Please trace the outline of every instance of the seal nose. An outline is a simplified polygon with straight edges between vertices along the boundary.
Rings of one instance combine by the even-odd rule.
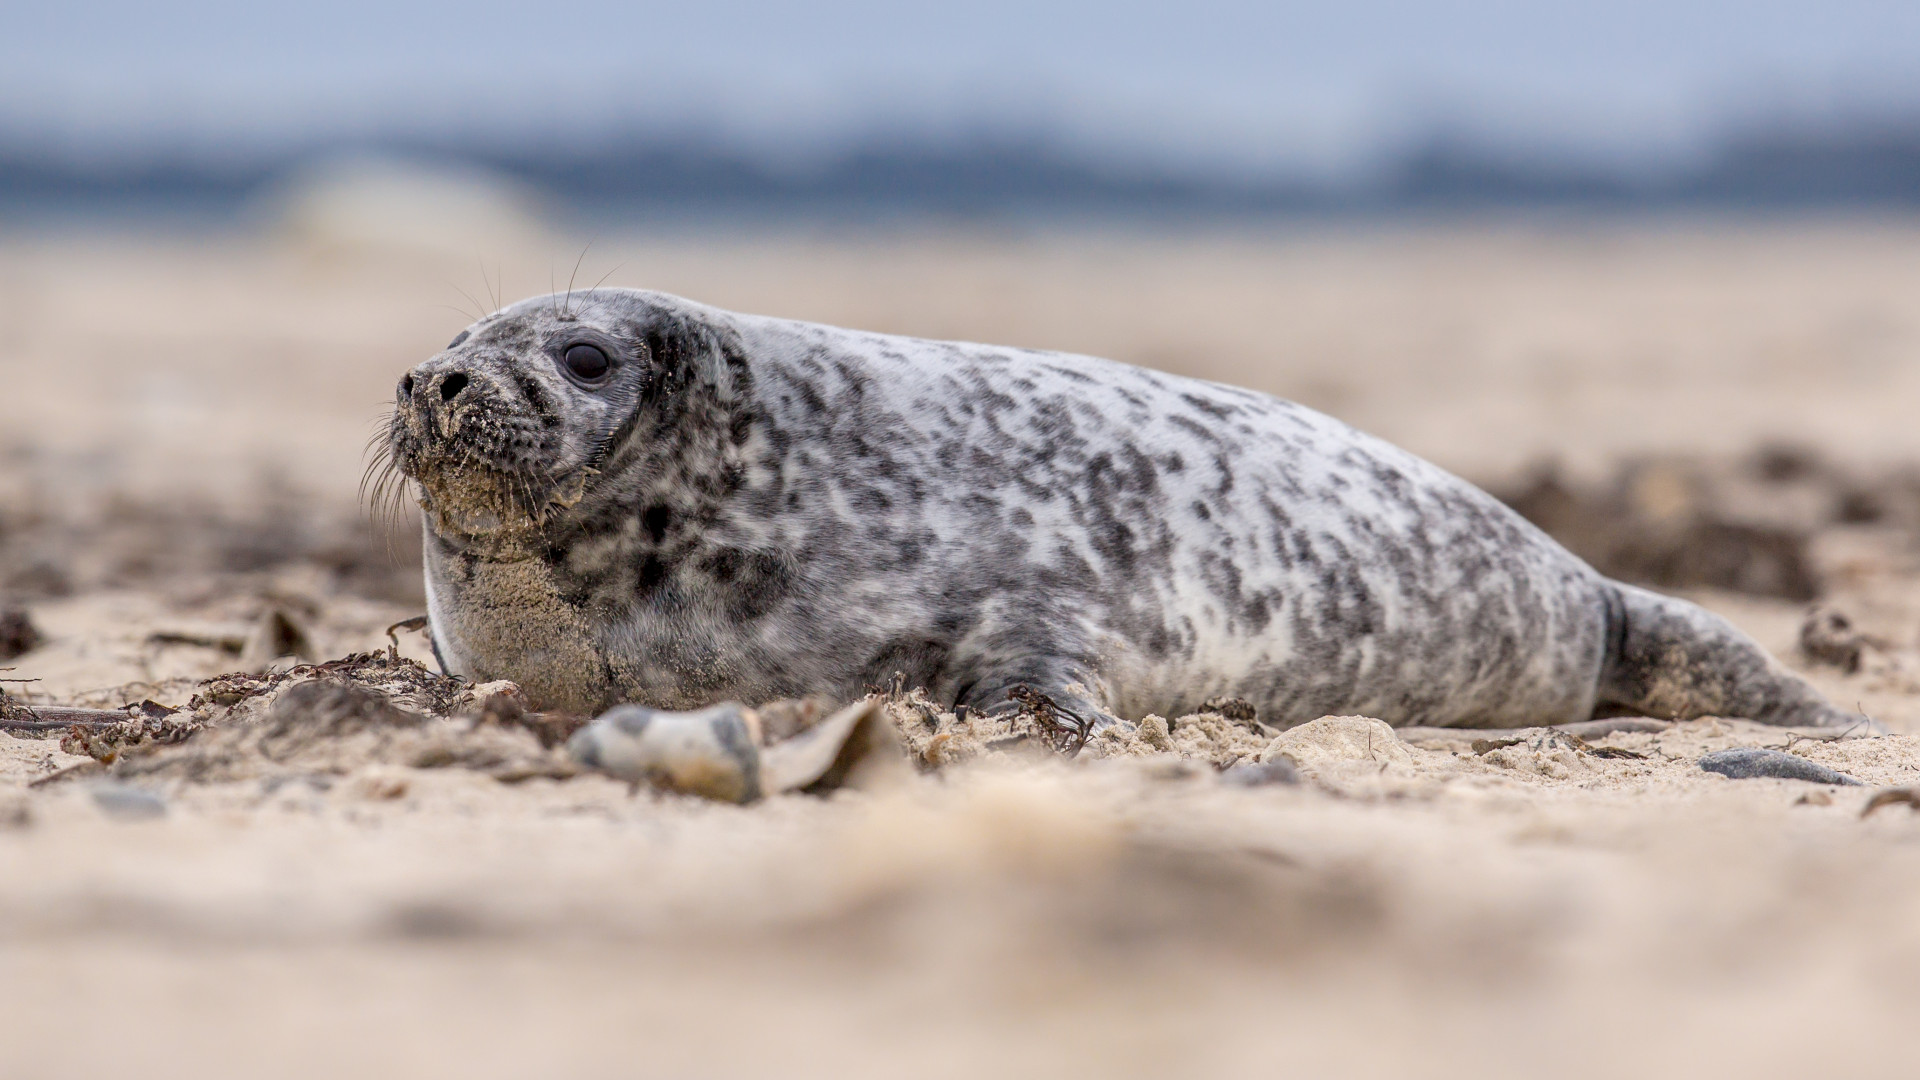
[[[398,399],[402,405],[411,405],[423,409],[454,404],[472,385],[473,377],[466,372],[457,370],[441,372],[416,370],[402,377],[397,388]]]

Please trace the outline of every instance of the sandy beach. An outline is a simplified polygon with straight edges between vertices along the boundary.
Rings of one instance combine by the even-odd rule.
[[[1887,735],[1824,740],[1719,718],[1574,740],[1539,730],[1493,745],[1344,718],[1276,734],[1208,717],[1170,718],[1163,740],[1098,745],[1076,758],[987,750],[964,719],[892,709],[920,769],[895,785],[729,806],[587,776],[504,776],[502,762],[549,752],[529,731],[487,731],[492,760],[377,738],[216,773],[116,771],[58,732],[0,734],[0,981],[10,1014],[0,1070],[10,1076],[916,1076],[1905,1074],[1920,1043],[1920,809],[1895,801],[1863,814],[1876,793],[1920,783],[1920,494],[1920,221],[1462,223],[1149,233],[944,231],[505,238],[483,258],[307,233],[0,233],[0,605],[30,628],[0,674],[15,702],[184,707],[217,675],[376,653],[433,665],[421,634],[386,628],[423,612],[416,519],[371,521],[358,497],[365,448],[403,371],[440,348],[482,308],[577,281],[664,289],[724,307],[892,332],[1086,352],[1276,393],[1324,410],[1517,500],[1551,475],[1568,521],[1624,521],[1628,538],[1567,538],[1725,615]],[[1854,777],[1859,786],[1723,777],[1698,768],[1701,754],[1731,747],[1781,748]],[[1219,768],[1280,753],[1299,764],[1299,782],[1234,785]],[[1801,645],[1814,606],[1845,618],[1838,651]],[[421,739],[458,742],[476,729],[433,718]],[[942,732],[966,753],[929,751]]]

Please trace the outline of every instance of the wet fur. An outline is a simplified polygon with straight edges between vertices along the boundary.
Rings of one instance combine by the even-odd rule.
[[[596,290],[526,301],[482,321],[411,374],[388,432],[392,465],[415,482],[427,514],[426,571],[436,645],[449,671],[475,678],[513,678],[546,707],[592,712],[622,701],[674,708],[825,693],[848,699],[900,672],[942,702],[992,708],[1023,683],[1096,713],[1180,715],[1219,695],[1245,698],[1273,725],[1356,712],[1401,725],[1511,726],[1579,720],[1621,708],[1677,717],[1734,709],[1778,722],[1833,723],[1847,719],[1730,626],[1693,606],[1612,584],[1487,494],[1434,466],[1319,413],[1269,396],[1082,356],[896,337],[724,312],[653,292]],[[556,358],[576,339],[619,351],[610,384],[585,391],[562,376]],[[470,381],[450,402],[432,388],[456,373]]]

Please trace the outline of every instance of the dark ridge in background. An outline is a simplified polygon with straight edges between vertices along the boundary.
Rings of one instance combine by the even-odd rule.
[[[83,160],[0,133],[0,213],[18,222],[107,214],[159,213],[217,219],[241,214],[262,195],[316,163],[356,154],[483,168],[542,192],[562,215],[590,219],[757,216],[874,219],[926,217],[1206,218],[1387,215],[1407,212],[1526,208],[1608,211],[1787,211],[1831,208],[1920,209],[1920,115],[1907,119],[1833,123],[1817,129],[1787,124],[1752,126],[1725,134],[1692,166],[1652,174],[1494,146],[1468,138],[1437,134],[1415,142],[1372,174],[1343,182],[1214,179],[1151,165],[1119,166],[1063,150],[1043,138],[987,136],[960,145],[872,139],[804,170],[782,168],[750,152],[692,138],[633,135],[560,145],[528,140],[525,148],[401,138],[317,142],[256,156],[191,154]]]

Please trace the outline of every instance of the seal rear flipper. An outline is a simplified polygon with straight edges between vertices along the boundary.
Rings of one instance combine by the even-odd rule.
[[[1837,707],[1726,620],[1688,602],[1624,584],[1609,582],[1607,602],[1608,653],[1602,668],[1596,714],[1606,714],[1616,707],[1659,718],[1684,720],[1707,716],[1742,718],[1771,725],[1837,727],[1872,724],[1870,720]]]

